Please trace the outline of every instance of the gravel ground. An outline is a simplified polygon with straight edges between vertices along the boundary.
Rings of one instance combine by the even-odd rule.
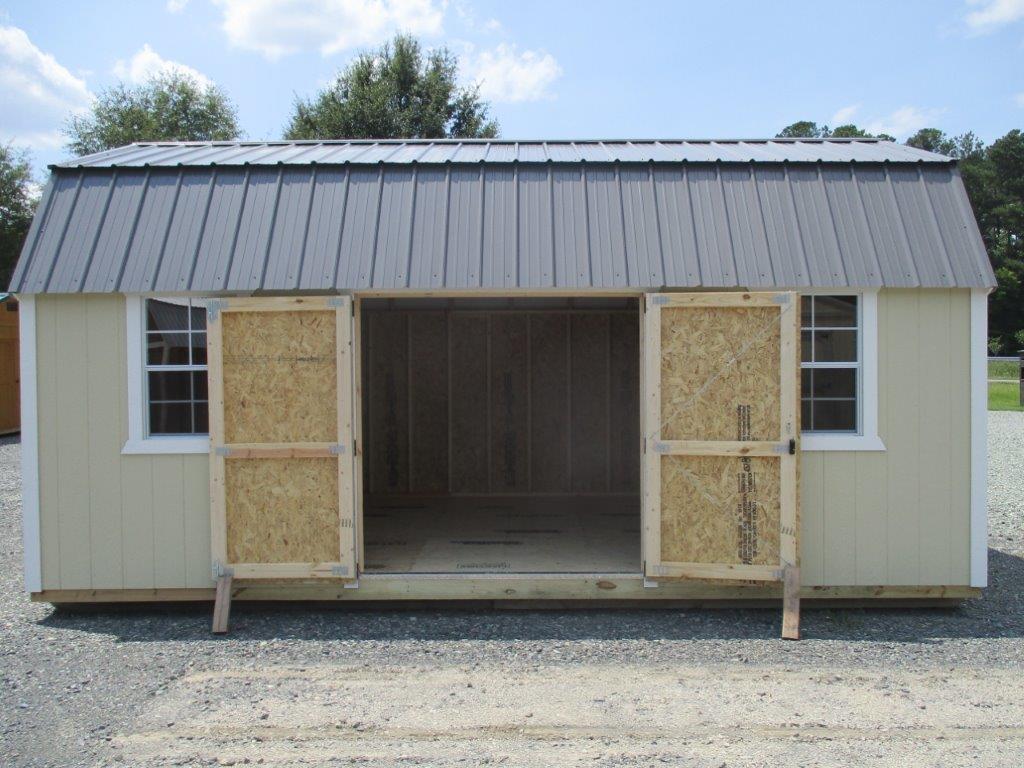
[[[805,609],[800,643],[778,640],[778,607],[764,610],[519,612],[233,607],[231,636],[216,639],[209,634],[210,606],[66,611],[28,602],[21,583],[19,444],[0,441],[0,764],[21,766],[246,764],[303,765],[654,765],[768,766],[784,761],[800,765],[933,765],[1020,766],[1024,761],[1024,697],[1020,696],[1024,650],[1024,413],[990,413],[989,448],[990,587],[982,598],[955,609]]]

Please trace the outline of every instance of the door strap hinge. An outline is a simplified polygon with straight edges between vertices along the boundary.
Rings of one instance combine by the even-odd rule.
[[[652,304],[657,305],[664,305],[669,303],[669,297],[664,295],[658,294],[660,295],[655,295],[652,299]]]
[[[654,452],[661,454],[667,454],[669,451],[669,447],[667,443],[659,441],[655,441],[653,447]]]
[[[328,306],[339,308],[344,307],[345,303],[345,297],[330,297],[327,302]]]
[[[209,321],[216,321],[219,313],[228,306],[228,301],[221,299],[208,300],[207,307],[207,315]]]
[[[345,453],[345,446],[341,444],[335,444],[330,446],[328,450],[333,455],[341,455]]]
[[[212,564],[212,578],[215,580],[223,576],[233,576],[233,569],[227,567],[218,560],[214,560]]]
[[[349,570],[348,566],[342,565],[335,565],[331,567],[331,573],[335,576],[344,577],[349,575]]]

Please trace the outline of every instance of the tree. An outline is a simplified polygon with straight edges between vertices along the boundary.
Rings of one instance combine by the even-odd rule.
[[[999,285],[990,297],[989,319],[993,335],[1000,339],[1004,350],[1014,352],[1019,340],[1018,333],[1024,329],[1024,134],[1015,128],[991,144],[985,152],[985,161],[990,166],[986,169],[990,187],[982,204],[990,207],[985,214],[982,232]]]
[[[88,115],[70,117],[63,131],[69,139],[67,149],[77,155],[88,154],[140,141],[215,140],[232,140],[240,136],[236,107],[218,86],[201,84],[194,78],[179,71],[156,76],[139,86],[133,87],[120,83],[102,92],[94,102]]]
[[[967,159],[982,159],[985,149],[983,142],[974,133],[969,132],[956,136],[948,136],[942,131],[936,128],[923,128],[906,140],[905,144],[928,151],[945,155],[962,160]]]
[[[798,121],[782,129],[776,136],[778,138],[827,138],[830,134],[828,126],[819,127],[816,122],[808,121]]]
[[[997,287],[989,297],[990,349],[995,353],[1016,351],[1020,346],[1024,329],[1024,137],[1019,130],[1013,130],[987,147],[972,131],[951,137],[938,128],[923,128],[906,140],[909,145],[955,158],[997,280]]]
[[[0,145],[0,291],[5,290],[9,284],[14,268],[32,219],[36,202],[32,190],[32,180],[31,169],[26,153],[9,145]]]
[[[798,121],[786,127],[775,136],[779,138],[876,138],[891,141],[895,141],[894,137],[884,133],[873,135],[853,124],[844,124],[833,129],[826,125],[820,126],[816,123],[811,121]]]
[[[432,51],[424,57],[420,45],[413,37],[400,34],[375,52],[362,54],[337,75],[333,83],[309,100],[297,99],[284,137],[291,139],[494,137],[498,135],[498,123],[488,119],[489,105],[481,101],[477,87],[461,88],[457,85],[458,61],[446,48]]]

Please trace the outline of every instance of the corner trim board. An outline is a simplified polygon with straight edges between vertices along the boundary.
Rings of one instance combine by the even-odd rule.
[[[37,387],[36,307],[34,295],[18,295],[20,328],[19,349],[21,411],[21,440],[22,504],[25,590],[29,593],[42,591],[41,529],[39,499],[39,465]]]
[[[970,586],[981,588],[988,586],[987,469],[987,338],[988,322],[987,309],[989,289],[972,289],[970,305],[970,386],[971,390],[970,435]]]

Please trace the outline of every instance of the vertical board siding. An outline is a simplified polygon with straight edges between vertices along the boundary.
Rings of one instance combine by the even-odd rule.
[[[966,585],[969,580],[970,419],[969,400],[969,291],[900,289],[879,292],[879,430],[886,452],[812,452],[802,455],[802,563],[807,585]],[[124,296],[42,295],[37,298],[38,411],[43,589],[199,587],[211,585],[207,456],[120,455],[127,432],[127,391]],[[454,315],[450,367],[465,374],[465,389],[452,399],[451,428],[477,446],[486,442],[479,414],[487,408],[471,392],[486,388],[486,328],[481,315]],[[526,460],[535,493],[567,483],[568,429],[551,418],[569,409],[569,391],[561,401],[529,402],[529,425],[546,430],[550,443],[530,435]],[[569,376],[567,316],[546,321],[538,314],[528,328],[533,366],[549,361],[545,375]],[[471,455],[452,454],[448,470],[453,491],[486,492],[476,480],[486,472],[486,451]],[[603,436],[620,436],[620,416],[603,412],[592,417],[592,426]],[[394,434],[402,487],[408,473],[408,433]],[[394,387],[408,409],[407,367],[404,363],[394,371]],[[598,372],[614,393],[621,390],[618,362]],[[613,466],[610,481],[615,488],[626,481]],[[412,463],[417,473],[428,468],[422,455]],[[608,344],[607,326],[593,335]],[[615,464],[621,449],[614,444],[609,448]],[[537,342],[551,330],[550,346]],[[613,338],[628,335],[613,326]]]
[[[805,452],[802,457],[802,575],[807,585],[965,585],[969,583],[970,517],[969,291],[936,289],[881,290],[878,297],[879,434],[887,450],[880,452]]]
[[[127,433],[126,303],[122,295],[87,295],[37,296],[37,350],[41,533],[44,589],[100,589],[210,586],[209,499],[208,458],[204,455],[121,455]]]
[[[364,478],[371,493],[540,494],[638,493],[640,466],[639,413],[639,331],[636,311],[592,309],[565,310],[428,310],[376,309],[366,312],[364,342],[367,358],[364,407],[369,427],[362,437],[369,457]],[[408,387],[398,392],[388,381],[408,381]],[[391,455],[385,447],[393,443],[406,448]],[[386,482],[391,473],[399,482]]]

